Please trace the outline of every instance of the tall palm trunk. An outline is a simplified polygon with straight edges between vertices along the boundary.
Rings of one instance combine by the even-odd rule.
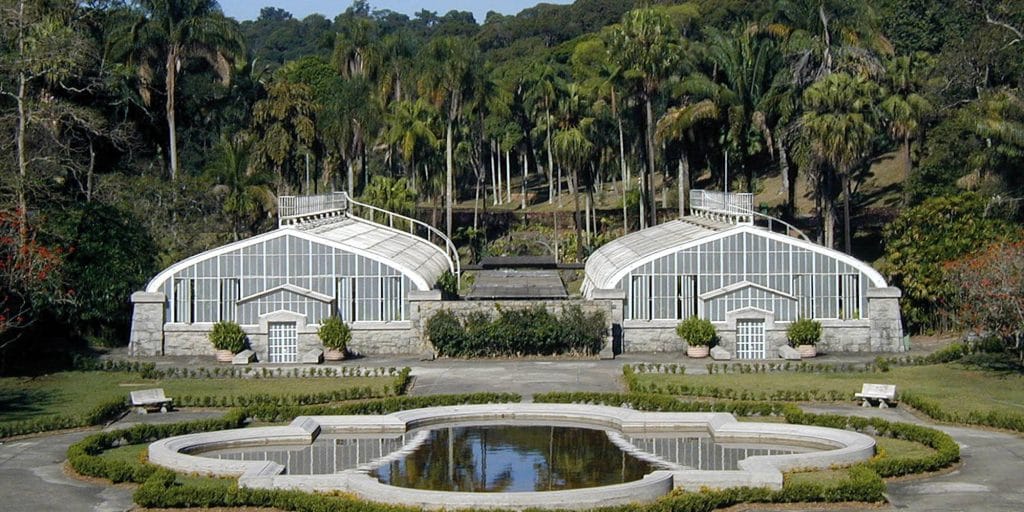
[[[843,192],[844,224],[844,246],[846,254],[851,254],[852,251],[851,234],[850,201],[850,187],[849,170],[841,175],[841,184]]]
[[[175,97],[177,66],[180,49],[177,44],[172,44],[168,52],[166,64],[166,76],[165,80],[166,90],[166,113],[169,135],[169,143],[168,150],[170,161],[170,176],[172,181],[176,179],[178,168],[178,162],[176,132]]]
[[[550,110],[550,106],[545,109],[546,115],[546,145],[548,166],[547,167],[548,188],[549,188],[548,202],[551,203],[554,201],[554,167],[551,143]]]
[[[445,194],[446,214],[446,235],[451,239],[452,233],[453,212],[452,214],[454,180],[453,145],[453,115],[450,113],[446,128],[446,190]]]
[[[650,201],[650,225],[653,226],[657,224],[657,208],[655,198],[654,175],[655,177],[655,159],[654,138],[653,127],[654,129],[653,110],[650,94],[647,94],[645,98],[646,122],[645,130],[647,151],[646,182],[648,197]]]
[[[678,202],[679,218],[685,217],[687,211],[690,177],[690,169],[688,159],[685,151],[680,151],[680,158],[678,170],[678,190],[679,198]]]

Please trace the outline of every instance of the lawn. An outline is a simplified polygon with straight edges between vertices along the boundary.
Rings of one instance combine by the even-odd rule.
[[[126,397],[131,390],[162,387],[168,397],[234,397],[257,394],[279,396],[334,392],[360,387],[369,387],[382,396],[394,381],[394,377],[238,378],[175,379],[151,380],[141,379],[136,373],[95,371],[91,372],[63,372],[37,377],[18,377],[0,378],[0,424],[53,416],[74,416],[87,414],[103,403]]]
[[[692,387],[699,386],[745,391],[752,395],[782,391],[799,391],[815,389],[825,393],[832,391],[851,396],[866,382],[897,385],[897,393],[910,392],[922,398],[938,403],[951,412],[965,415],[971,411],[1024,414],[1024,375],[970,369],[955,365],[930,365],[926,366],[894,367],[888,372],[862,373],[827,373],[823,374],[792,372],[698,375],[656,374],[639,373],[635,376],[643,385],[656,384],[663,387],[671,385]]]

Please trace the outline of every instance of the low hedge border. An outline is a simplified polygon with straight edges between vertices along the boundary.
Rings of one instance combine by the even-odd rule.
[[[174,473],[162,469],[157,471],[135,492],[134,499],[139,506],[154,508],[225,507],[270,507],[294,511],[341,512],[392,512],[422,510],[418,508],[388,505],[365,501],[346,496],[330,496],[289,491],[235,488],[226,489],[194,484],[177,484]],[[651,504],[601,508],[596,510],[612,512],[708,511],[745,502],[780,503],[821,502],[884,502],[885,484],[875,472],[863,467],[854,467],[849,469],[850,479],[832,484],[799,483],[786,485],[782,490],[774,491],[762,488],[738,488],[716,491],[688,492],[674,491],[667,496]]]
[[[834,391],[808,390],[776,390],[772,392],[755,392],[710,386],[692,386],[671,384],[663,385],[655,383],[645,384],[638,381],[637,373],[658,373],[656,365],[647,365],[643,371],[638,371],[637,365],[623,365],[623,379],[630,393],[651,394],[660,394],[746,401],[779,401],[786,402],[809,401],[846,401],[855,399],[854,394]],[[901,401],[937,421],[970,425],[984,426],[1020,432],[1024,432],[1024,414],[994,411],[985,412],[973,411],[967,414],[950,413],[937,402],[916,395],[911,392],[903,391],[899,396]],[[802,367],[805,363],[798,363],[792,371],[805,371],[796,369]],[[727,365],[720,365],[718,373],[727,373],[722,371]],[[737,373],[752,373],[741,370]]]
[[[959,446],[950,436],[940,431],[926,427],[904,423],[891,422],[878,418],[851,417],[838,415],[806,413],[795,405],[782,403],[730,401],[718,402],[700,402],[680,401],[666,395],[599,393],[549,393],[534,396],[534,401],[540,403],[582,403],[629,407],[639,410],[677,412],[727,412],[741,416],[784,416],[787,422],[795,424],[821,426],[855,431],[868,434],[917,442],[934,449],[936,453],[926,456],[914,458],[894,458],[876,457],[863,465],[885,478],[934,471],[948,467],[959,460]]]
[[[223,366],[190,368],[176,367],[157,369],[155,363],[123,360],[99,360],[92,357],[77,355],[73,357],[72,369],[80,371],[122,372],[137,373],[144,379],[189,379],[202,378],[206,379],[227,378],[295,378],[377,377],[398,376],[402,370],[396,367],[325,366],[313,366],[298,368],[276,368],[245,366]]]
[[[234,396],[196,396],[186,395],[173,397],[177,407],[220,407],[283,406],[303,406],[355,400],[375,399],[404,394],[412,380],[410,367],[405,367],[400,370],[379,368],[379,376],[393,375],[395,380],[382,391],[367,386],[329,392],[283,395],[258,394]],[[102,403],[87,414],[68,416],[53,416],[0,424],[0,438],[31,434],[55,430],[85,427],[105,423],[118,417],[128,410],[127,397]],[[102,363],[103,368],[95,371],[137,372],[143,378],[160,378],[146,376],[148,363],[109,361]],[[353,371],[362,371],[358,367]]]
[[[125,399],[121,398],[99,404],[91,411],[85,414],[75,415],[57,415],[0,424],[0,439],[14,436],[25,435],[49,431],[85,427],[105,423],[122,415],[128,408]]]
[[[223,507],[270,507],[299,511],[393,512],[419,510],[414,508],[380,504],[338,495],[331,496],[290,491],[230,488],[200,483],[179,483],[174,472],[145,465],[140,468],[98,457],[103,449],[133,443],[148,442],[167,435],[240,426],[246,417],[274,420],[300,414],[374,414],[427,406],[510,401],[518,401],[519,396],[507,394],[478,394],[474,395],[443,395],[423,397],[399,397],[340,406],[278,407],[268,405],[236,409],[220,420],[173,425],[151,425],[135,427],[127,431],[96,434],[69,449],[69,460],[77,471],[94,476],[142,483],[134,495],[135,503],[150,508]],[[736,488],[716,491],[688,492],[676,491],[650,505],[602,508],[607,511],[706,511],[746,502],[781,503],[810,502],[882,502],[885,485],[880,474],[885,467],[873,461],[847,469],[849,478],[838,482],[822,483],[788,483],[779,491],[757,488]],[[624,405],[647,410],[698,411],[727,411],[739,414],[792,415],[795,420],[809,422],[818,417],[803,412],[791,404],[742,402],[682,402],[667,396],[605,393],[549,393],[536,396],[534,401],[547,403],[578,402]],[[869,426],[854,423],[857,427],[883,429],[908,437],[921,436],[920,432],[873,422]],[[835,426],[841,419],[826,416],[820,421]]]
[[[72,469],[83,475],[108,479],[116,483],[123,482],[144,483],[158,468],[148,465],[135,466],[123,461],[108,460],[100,456],[105,450],[122,446],[147,443],[171,436],[243,427],[248,420],[270,422],[289,420],[302,415],[335,415],[384,414],[402,410],[433,406],[490,403],[519,402],[520,395],[508,393],[478,393],[459,395],[438,395],[419,397],[394,397],[341,405],[297,406],[284,406],[265,404],[233,409],[219,419],[204,420],[169,424],[139,424],[126,429],[94,434],[72,445],[66,454]]]

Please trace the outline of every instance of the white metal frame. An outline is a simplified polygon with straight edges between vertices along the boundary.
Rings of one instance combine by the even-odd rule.
[[[744,318],[736,320],[736,355],[737,359],[765,359],[767,351],[766,340],[766,321],[763,319],[754,319]]]
[[[296,322],[268,322],[268,362],[273,363],[294,363],[298,362],[298,331]]]

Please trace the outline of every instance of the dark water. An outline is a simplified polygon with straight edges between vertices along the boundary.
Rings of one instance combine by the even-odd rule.
[[[610,441],[603,430],[550,426],[464,426],[431,430],[428,439],[420,447],[403,459],[388,463],[370,473],[382,483],[404,487],[433,490],[483,492],[517,492],[588,488],[638,480],[658,467],[625,453]]]

